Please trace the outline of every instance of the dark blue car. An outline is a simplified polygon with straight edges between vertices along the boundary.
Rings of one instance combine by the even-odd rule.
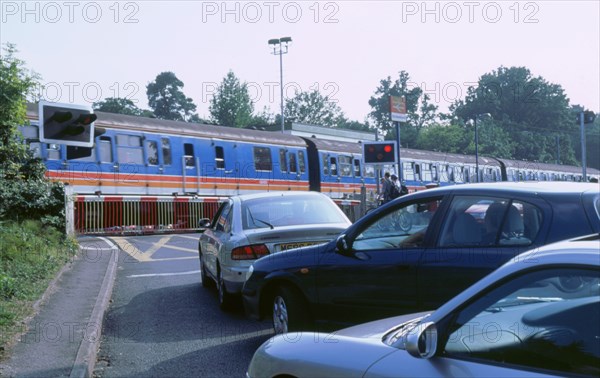
[[[399,198],[371,212],[352,225],[335,240],[327,244],[288,251],[263,257],[254,263],[242,291],[245,310],[252,319],[272,318],[276,333],[317,329],[328,330],[405,313],[434,309],[510,259],[517,259],[521,252],[555,241],[600,232],[600,192],[598,184],[552,182],[548,183],[509,183],[469,184],[426,190]]]

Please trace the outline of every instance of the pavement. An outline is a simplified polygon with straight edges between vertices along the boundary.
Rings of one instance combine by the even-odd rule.
[[[77,256],[62,269],[36,304],[36,314],[27,321],[27,330],[11,348],[6,359],[0,363],[0,377],[71,377],[75,378],[92,377],[101,338],[102,324],[105,311],[109,304],[116,275],[119,249],[110,240],[100,237],[86,237],[79,239],[81,249]]]

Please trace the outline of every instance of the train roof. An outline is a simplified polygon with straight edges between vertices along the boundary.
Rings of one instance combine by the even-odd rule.
[[[112,129],[133,130],[141,132],[187,136],[193,136],[219,140],[231,140],[258,143],[302,147],[312,143],[321,151],[344,152],[352,154],[362,154],[362,145],[358,142],[348,142],[325,139],[301,137],[284,133],[260,130],[255,130],[215,125],[201,124],[111,113],[95,111],[97,117],[96,126]],[[475,164],[475,156],[471,155],[402,148],[400,152],[402,159],[427,162],[438,162],[463,165],[468,164]],[[505,159],[501,159],[507,168],[524,169],[535,171],[541,170],[577,174],[581,174],[581,167],[564,165]],[[497,159],[479,155],[479,166],[499,166],[501,162]],[[38,105],[30,103],[27,107],[27,118],[31,120],[38,120]],[[587,175],[600,175],[600,170],[588,167]]]
[[[174,135],[190,136],[194,136],[212,139],[233,140],[254,143],[263,143],[290,146],[306,147],[305,143],[301,138],[288,134],[214,125],[192,123],[180,121],[176,121],[145,117],[95,111],[98,118],[95,122],[96,126],[112,129],[135,130],[135,131]],[[38,108],[37,104],[28,104],[27,113],[27,117],[31,120],[38,120]]]

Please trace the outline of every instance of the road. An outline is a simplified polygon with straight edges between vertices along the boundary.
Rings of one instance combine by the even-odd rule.
[[[121,248],[117,277],[110,305],[105,318],[101,344],[95,371],[96,377],[175,377],[244,377],[250,360],[257,347],[271,336],[270,324],[266,322],[260,323],[244,318],[242,306],[230,312],[223,312],[218,307],[216,290],[206,289],[201,286],[197,248],[198,234],[116,237],[110,239]]]

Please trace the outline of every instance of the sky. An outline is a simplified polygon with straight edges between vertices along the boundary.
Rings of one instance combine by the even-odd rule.
[[[209,118],[210,98],[229,70],[248,85],[257,112],[267,107],[272,114],[280,110],[280,60],[266,41],[270,39],[290,36],[293,40],[282,60],[285,98],[292,98],[296,90],[317,90],[339,105],[350,120],[364,121],[370,110],[368,102],[382,79],[390,76],[395,80],[401,70],[410,74],[410,85],[422,88],[442,112],[452,103],[464,98],[469,86],[474,86],[480,77],[501,67],[527,67],[532,74],[562,87],[569,101],[600,113],[600,1],[303,1],[46,1],[0,0],[0,43],[14,43],[19,51],[17,56],[42,77],[40,95],[48,101],[89,105],[108,97],[130,98],[141,108],[148,108],[146,87],[160,72],[173,71],[184,84],[183,93],[194,100],[200,117]]]

